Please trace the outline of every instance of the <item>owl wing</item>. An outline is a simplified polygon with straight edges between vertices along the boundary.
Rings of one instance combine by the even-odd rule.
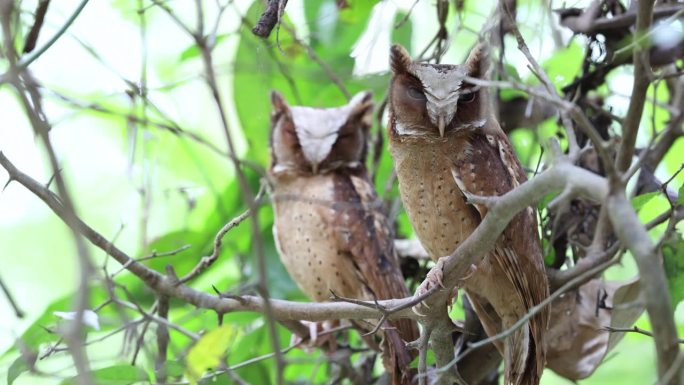
[[[361,175],[337,173],[334,180],[335,207],[334,224],[336,240],[340,251],[349,253],[353,263],[357,270],[358,277],[366,287],[371,297],[366,299],[386,299],[407,297],[409,294],[400,271],[398,259],[393,244],[393,237],[386,218],[382,210],[382,205],[369,181]]]
[[[336,174],[334,181],[335,207],[334,226],[339,250],[347,252],[352,261],[359,279],[365,286],[370,295],[370,299],[378,300],[409,297],[409,293],[399,266],[399,262],[393,243],[393,235],[387,219],[382,209],[382,204],[365,173],[359,172],[358,174],[342,173]]]
[[[392,232],[387,219],[382,210],[382,204],[364,171],[356,175],[343,173],[336,174],[334,180],[335,202],[335,224],[338,246],[350,259],[360,283],[364,285],[371,298],[364,299],[381,299],[404,298],[410,295],[401,272],[397,255],[394,248]],[[407,351],[402,340],[408,342],[416,340],[419,336],[416,323],[409,319],[400,319],[389,322],[391,327],[385,330],[383,342],[383,359],[387,367],[392,369],[392,384],[408,383],[412,370],[408,367],[414,356]]]
[[[523,170],[506,135],[500,130],[489,129],[480,134],[473,134],[466,148],[453,164],[452,172],[457,184],[462,191],[481,196],[498,196],[506,193],[527,180]],[[532,207],[528,207],[514,217],[498,240],[492,255],[515,288],[517,298],[527,311],[550,295],[537,230],[535,211]],[[539,348],[535,350],[536,370],[540,373],[543,367],[542,337],[548,323],[548,310],[543,310],[529,322],[530,333]],[[487,207],[478,203],[474,205],[482,219],[487,214]]]

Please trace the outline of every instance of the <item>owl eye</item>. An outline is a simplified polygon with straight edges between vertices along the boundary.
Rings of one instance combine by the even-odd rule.
[[[475,98],[475,92],[471,91],[467,91],[459,96],[458,103],[468,103],[472,102]]]
[[[410,97],[417,100],[424,100],[426,99],[425,95],[420,89],[413,87],[409,87],[407,92]]]

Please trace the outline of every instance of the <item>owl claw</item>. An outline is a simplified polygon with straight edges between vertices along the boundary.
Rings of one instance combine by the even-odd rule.
[[[444,267],[444,258],[440,258],[434,267],[429,271],[424,280],[417,289],[414,295],[414,299],[420,297],[431,291],[433,287],[438,286],[444,289],[446,288],[443,283]],[[424,301],[422,301],[413,307],[413,312],[420,316],[425,316],[420,311],[422,307],[429,308],[431,307]]]
[[[320,332],[325,332],[331,330],[334,326],[328,321],[321,322],[299,321],[309,328],[308,344],[302,346],[303,350],[308,352],[311,348],[323,346],[328,341],[330,349],[334,351],[336,348],[336,342],[335,337],[331,334],[325,335],[320,338],[319,337]],[[306,339],[298,335],[293,333],[290,340],[290,345],[295,345],[302,344]]]

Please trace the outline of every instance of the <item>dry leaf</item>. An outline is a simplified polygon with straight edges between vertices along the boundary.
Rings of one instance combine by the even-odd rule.
[[[639,280],[635,279],[625,282],[605,282],[595,278],[576,290],[566,293],[553,303],[551,310],[552,314],[547,337],[547,367],[562,376],[571,380],[583,379],[591,375],[623,336],[625,333],[608,333],[604,328],[608,326],[616,328],[626,328],[631,327],[644,310],[644,305],[639,302]]]

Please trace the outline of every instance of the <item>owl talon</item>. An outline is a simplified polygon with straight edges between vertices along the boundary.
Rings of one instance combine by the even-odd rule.
[[[311,348],[320,347],[328,343],[329,348],[332,352],[337,348],[335,337],[330,333],[319,338],[319,334],[327,332],[334,328],[334,326],[330,321],[318,322],[302,321],[300,322],[309,328],[309,334],[308,338],[304,338],[303,337],[293,333],[290,340],[290,345],[295,345],[302,344],[307,339],[309,340],[308,343],[302,346],[303,350],[309,352]]]
[[[446,288],[443,283],[444,267],[444,258],[440,258],[434,267],[429,271],[424,280],[417,289],[414,295],[414,299],[420,297],[431,291],[433,287],[438,286],[445,290]],[[413,310],[415,314],[422,316],[425,315],[420,312],[420,308],[424,307],[429,309],[431,307],[424,301],[422,301],[414,307]]]
[[[471,264],[468,272],[464,277],[459,280],[461,284],[462,283],[465,282],[473,276],[477,270],[477,266],[475,264]]]

